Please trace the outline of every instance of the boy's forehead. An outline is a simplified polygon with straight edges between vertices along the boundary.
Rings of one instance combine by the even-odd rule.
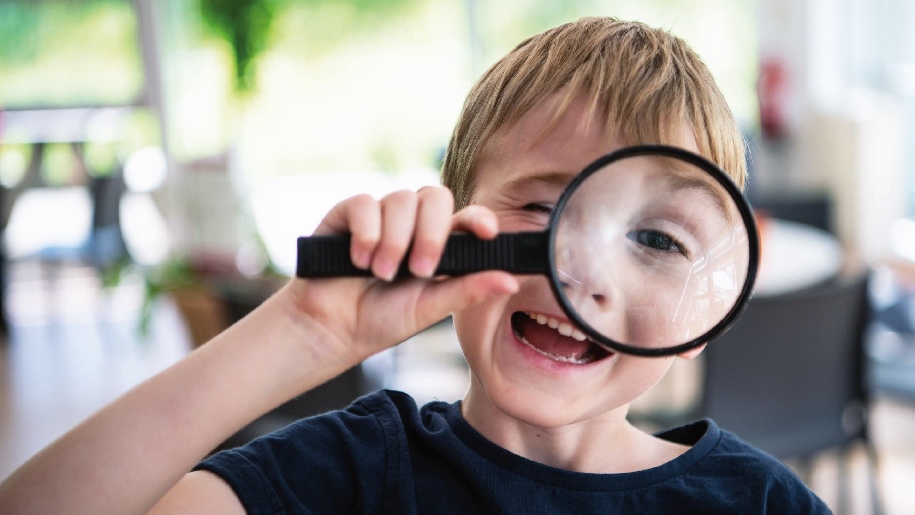
[[[513,114],[501,127],[496,127],[486,149],[504,153],[506,147],[515,148],[522,146],[531,149],[546,149],[551,145],[565,145],[569,142],[584,140],[598,148],[612,146],[618,147],[645,143],[674,145],[698,152],[698,147],[691,122],[683,118],[679,123],[670,119],[671,126],[657,126],[665,117],[657,117],[650,120],[631,120],[619,121],[610,119],[605,105],[586,91],[573,91],[563,88],[546,96],[525,112]]]
[[[563,90],[550,95],[513,121],[496,130],[482,154],[476,174],[490,175],[495,168],[501,176],[498,183],[510,183],[527,180],[541,180],[549,182],[567,182],[593,161],[605,154],[636,143],[626,136],[627,131],[618,124],[611,122],[599,105],[581,94],[569,96]],[[685,120],[679,130],[673,132],[673,141],[653,141],[650,143],[666,143],[697,151],[697,145],[690,126]],[[478,187],[481,179],[495,179],[478,175],[475,179]]]
[[[515,118],[496,130],[496,137],[511,137],[521,133],[526,137],[545,138],[549,136],[574,137],[598,131],[609,138],[615,132],[608,122],[606,112],[598,103],[588,100],[583,93],[570,93],[564,90],[559,90],[545,97],[525,112],[517,113]]]
[[[561,106],[561,99],[555,95],[535,106],[515,121],[498,130],[489,141],[475,170],[473,202],[481,201],[495,190],[506,192],[519,188],[538,185],[554,190],[567,184],[591,162],[604,154],[621,146],[603,118],[595,115],[587,103],[576,101]]]
[[[607,122],[606,116],[591,104],[578,97],[566,99],[557,91],[511,121],[496,129],[484,155],[495,154],[512,154],[520,151],[532,153],[555,153],[565,147],[585,147],[590,145],[599,148],[608,145],[619,131],[613,129]]]

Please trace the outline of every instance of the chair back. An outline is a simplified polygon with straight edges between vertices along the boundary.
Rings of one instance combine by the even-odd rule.
[[[89,185],[92,202],[92,218],[91,231],[88,246],[88,259],[94,265],[101,268],[111,265],[119,260],[128,256],[128,252],[124,239],[121,224],[121,215],[120,202],[126,191],[126,185],[122,171],[118,170],[110,175],[92,178]]]
[[[851,279],[839,279],[811,290],[776,296],[752,298],[746,310],[730,330],[707,346],[703,353],[705,370],[698,415],[711,417],[723,428],[734,432],[748,442],[780,458],[806,457],[820,451],[867,437],[866,409],[868,404],[864,342],[869,313],[868,277],[863,273]]]
[[[833,202],[830,196],[822,194],[762,195],[754,195],[751,188],[750,203],[754,210],[772,217],[813,226],[828,232],[835,233],[835,225],[833,221]]]

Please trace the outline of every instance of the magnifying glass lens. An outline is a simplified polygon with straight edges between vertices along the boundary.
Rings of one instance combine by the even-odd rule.
[[[578,324],[589,333],[635,349],[669,349],[705,336],[736,307],[748,278],[750,247],[746,224],[736,200],[710,172],[686,160],[671,156],[646,154],[616,159],[582,177],[579,183],[568,192],[557,213],[552,244],[553,287]]]

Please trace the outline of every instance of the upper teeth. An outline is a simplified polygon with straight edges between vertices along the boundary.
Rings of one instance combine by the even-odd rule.
[[[569,323],[541,314],[526,313],[533,320],[542,325],[546,325],[556,330],[563,336],[570,337],[578,341],[585,341],[588,337],[582,331],[576,328]]]

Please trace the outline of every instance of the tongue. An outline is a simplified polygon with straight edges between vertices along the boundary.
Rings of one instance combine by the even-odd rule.
[[[523,338],[533,346],[542,351],[556,356],[567,357],[580,357],[588,351],[591,344],[587,341],[578,341],[573,338],[560,335],[556,330],[544,325],[539,324],[528,317],[524,316],[516,318],[516,327]]]

